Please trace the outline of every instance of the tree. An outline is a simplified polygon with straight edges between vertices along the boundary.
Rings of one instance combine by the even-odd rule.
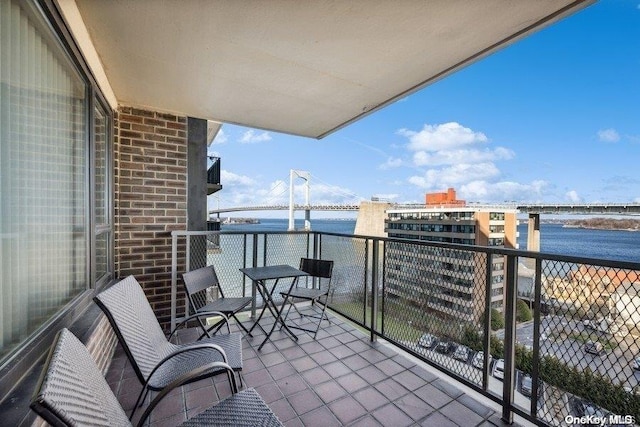
[[[492,308],[491,311],[491,329],[494,331],[504,328],[505,324],[504,316],[501,312],[494,308]]]
[[[516,321],[519,322],[524,322],[529,321],[532,319],[532,315],[531,311],[525,301],[518,299],[516,305]]]

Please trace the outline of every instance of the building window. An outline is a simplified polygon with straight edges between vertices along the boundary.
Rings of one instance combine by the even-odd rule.
[[[3,0],[0,4],[0,27],[2,31],[0,42],[0,313],[0,365],[15,350],[74,298],[88,288],[92,278],[92,252],[104,275],[111,261],[109,235],[96,234],[93,240],[91,217],[106,218],[105,223],[112,221],[106,206],[95,206],[95,213],[91,215],[89,159],[97,160],[95,177],[106,183],[112,174],[105,153],[93,155],[90,142],[93,138],[102,151],[111,149],[107,143],[111,121],[103,108],[95,127],[88,127],[92,101],[88,79],[80,73],[58,37],[36,6],[27,1]],[[110,187],[96,182],[96,199],[110,200]]]
[[[112,232],[111,195],[111,163],[110,154],[112,150],[110,130],[110,121],[107,112],[98,99],[94,99],[94,205],[95,263],[95,280],[96,284],[102,283],[110,278],[112,274]]]
[[[505,213],[503,212],[490,212],[490,220],[497,220],[504,221],[505,219]]]

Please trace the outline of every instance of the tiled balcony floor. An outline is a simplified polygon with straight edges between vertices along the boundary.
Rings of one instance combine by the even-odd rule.
[[[481,401],[461,391],[452,380],[443,379],[382,343],[371,343],[366,335],[345,322],[331,316],[332,324],[324,322],[316,340],[306,333],[298,331],[299,341],[295,342],[284,333],[277,330],[259,353],[257,348],[265,337],[256,327],[254,337],[244,337],[243,354],[244,364],[243,373],[244,387],[254,387],[285,426],[413,426],[501,426],[500,414]],[[154,410],[150,421],[153,426],[176,425],[230,394],[230,388],[224,374],[176,389]],[[106,378],[125,409],[130,412],[141,386],[119,345]],[[197,329],[184,330],[180,339],[194,339],[198,333]],[[264,319],[261,323],[265,328],[272,319]],[[140,415],[144,410],[140,407],[136,413]]]

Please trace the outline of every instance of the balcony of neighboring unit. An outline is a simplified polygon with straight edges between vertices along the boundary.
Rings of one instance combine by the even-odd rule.
[[[208,156],[207,183],[207,195],[210,195],[219,191],[222,189],[221,180],[220,178],[221,174],[221,161],[220,157]]]

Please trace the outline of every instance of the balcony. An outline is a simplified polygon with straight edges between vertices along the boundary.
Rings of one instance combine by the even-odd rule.
[[[300,257],[308,256],[334,260],[334,290],[327,306],[338,319],[316,342],[303,335],[299,345],[284,337],[257,353],[254,340],[246,343],[247,385],[257,387],[282,380],[261,369],[277,365],[298,380],[300,389],[288,393],[281,390],[265,400],[287,407],[293,424],[304,423],[304,409],[296,408],[297,393],[305,393],[320,406],[313,408],[344,424],[346,413],[334,408],[345,404],[355,413],[364,406],[363,419],[381,421],[367,405],[367,400],[358,400],[358,392],[388,399],[384,402],[407,417],[407,424],[428,423],[428,416],[451,418],[454,412],[469,417],[460,425],[473,425],[496,419],[551,425],[566,425],[566,418],[589,415],[618,416],[618,422],[640,420],[640,397],[636,392],[639,378],[632,363],[640,351],[640,333],[635,326],[640,315],[640,301],[635,292],[640,264],[571,257],[497,248],[310,232],[277,233],[173,232],[173,264],[185,270],[213,264],[221,280],[235,285],[233,296],[255,295],[252,285],[239,273],[239,268],[275,264],[297,265]],[[472,268],[467,270],[465,280],[472,284],[470,304],[458,304],[448,300],[442,283],[433,283],[447,271],[432,271],[434,262],[444,257],[472,262]],[[497,258],[504,263],[504,299],[496,300],[486,283],[492,283]],[[332,387],[341,386],[344,403],[324,400],[317,387],[326,381]],[[444,405],[431,403],[419,390],[439,390],[449,398]],[[393,397],[378,386],[386,380],[401,384],[403,395]],[[343,375],[363,380],[362,389],[351,389],[340,381]],[[198,246],[203,234],[219,237],[216,247]],[[177,320],[186,312],[176,297],[172,305],[172,320]],[[534,278],[529,271],[519,280],[519,264],[534,265]],[[596,355],[588,350],[590,341],[602,344]],[[518,281],[527,279],[529,286],[519,293]],[[396,263],[412,255],[414,264]],[[405,284],[394,271],[401,266]],[[458,410],[449,412],[444,409],[454,402]],[[172,285],[178,295],[176,268]],[[499,360],[504,373],[495,372]],[[417,289],[414,283],[422,281],[424,287]],[[255,310],[263,303],[257,296]],[[416,407],[428,412],[411,413]],[[395,367],[383,371],[380,364]],[[376,354],[370,360],[362,354]],[[360,371],[369,368],[375,375]],[[479,357],[479,351],[492,357]],[[400,372],[411,379],[400,379]]]
[[[210,156],[208,157],[207,182],[207,195],[210,195],[222,189],[221,180],[221,161],[219,157]]]
[[[473,397],[466,388],[459,387],[415,358],[386,343],[371,342],[368,336],[349,322],[332,315],[330,326],[325,322],[315,341],[305,333],[299,334],[299,341],[295,342],[283,332],[276,331],[269,342],[258,352],[257,348],[265,336],[256,329],[253,338],[246,337],[243,349],[244,366],[243,379],[245,386],[255,388],[282,422],[288,426],[298,425],[315,426],[366,425],[404,426],[413,425],[458,425],[465,426],[488,425],[507,425],[500,420],[499,413],[480,396]],[[150,426],[176,425],[230,394],[226,376],[222,375],[211,379],[205,379],[175,391],[153,411]],[[141,387],[122,350],[119,346],[107,376],[110,385],[127,411],[131,411]],[[194,341],[199,334],[200,329],[182,330],[181,340]],[[138,418],[144,411],[144,407],[136,411]],[[266,328],[270,322],[262,322]]]

